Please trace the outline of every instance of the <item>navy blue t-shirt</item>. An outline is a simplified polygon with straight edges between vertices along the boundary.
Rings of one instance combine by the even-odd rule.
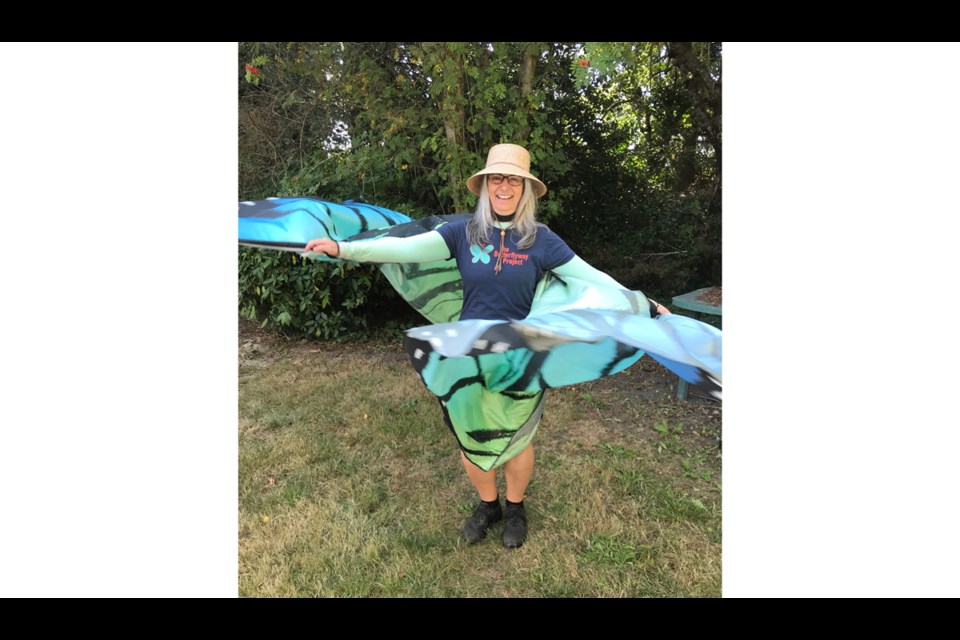
[[[529,313],[537,284],[546,272],[569,262],[576,255],[560,237],[543,225],[539,224],[534,245],[521,250],[515,245],[520,235],[508,227],[504,239],[504,254],[500,273],[493,272],[500,253],[500,228],[492,228],[488,243],[482,247],[469,245],[467,234],[468,220],[442,225],[436,229],[444,239],[452,255],[456,259],[463,283],[464,297],[460,320],[475,319],[514,320],[525,318]]]

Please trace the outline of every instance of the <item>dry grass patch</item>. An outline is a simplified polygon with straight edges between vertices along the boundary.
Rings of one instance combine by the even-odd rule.
[[[719,405],[696,399],[682,404],[672,396],[669,376],[635,367],[604,381],[549,391],[545,417],[536,440],[537,465],[527,500],[531,534],[523,548],[510,552],[500,545],[501,525],[495,525],[486,541],[470,546],[459,540],[459,529],[477,501],[434,397],[424,389],[398,344],[345,346],[285,341],[267,334],[255,337],[257,351],[249,350],[240,365],[239,592],[246,597],[716,597],[720,596],[721,518],[720,502]],[[256,333],[244,320],[240,329]]]

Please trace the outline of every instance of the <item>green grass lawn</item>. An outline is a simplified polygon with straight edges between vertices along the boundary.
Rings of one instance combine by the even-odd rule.
[[[263,333],[241,319],[239,458],[239,595],[245,597],[719,597],[721,592],[720,404],[695,397],[684,403],[674,398],[675,379],[647,358],[623,373],[602,381],[549,391],[545,415],[535,442],[537,463],[526,501],[530,524],[527,542],[518,550],[506,550],[500,542],[501,525],[495,525],[487,539],[473,546],[460,541],[459,530],[478,500],[460,462],[454,438],[443,423],[437,401],[422,385],[396,341],[363,345],[291,342]]]

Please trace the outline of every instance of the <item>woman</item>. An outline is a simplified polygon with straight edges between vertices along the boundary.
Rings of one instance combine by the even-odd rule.
[[[522,319],[528,315],[538,283],[549,270],[561,277],[571,277],[597,284],[625,289],[622,285],[577,257],[562,239],[545,226],[536,222],[537,200],[547,192],[546,185],[530,173],[530,157],[526,148],[513,144],[497,144],[490,149],[485,168],[467,179],[467,188],[479,198],[475,215],[468,221],[446,224],[430,232],[407,238],[383,238],[367,242],[336,242],[327,238],[314,239],[307,243],[306,249],[349,260],[379,262],[425,262],[455,258],[463,281],[463,305],[459,320],[479,319],[494,320]],[[541,415],[537,410],[534,424],[488,464],[478,464],[476,455],[468,456],[462,441],[460,454],[466,473],[479,494],[480,502],[463,527],[462,535],[470,544],[484,539],[490,526],[503,519],[503,545],[508,548],[519,548],[527,537],[527,518],[523,500],[534,469],[534,452],[531,442]],[[502,466],[505,478],[506,500],[505,509],[500,506],[495,468]],[[651,315],[670,313],[661,305],[651,302]],[[542,410],[543,391],[533,399]]]

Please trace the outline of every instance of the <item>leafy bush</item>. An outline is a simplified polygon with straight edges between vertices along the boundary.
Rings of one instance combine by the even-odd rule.
[[[417,323],[418,317],[396,293],[375,266],[313,261],[288,252],[260,250],[240,247],[239,252],[239,277],[238,290],[240,315],[286,334],[338,340],[367,336],[370,329],[397,330]]]
[[[706,251],[703,229],[709,216],[702,203],[692,198],[681,199],[671,194],[653,193],[631,202],[592,210],[589,221],[574,215],[558,219],[551,227],[585,260],[629,288],[642,291],[649,296],[662,301],[669,301],[671,297],[702,287],[720,285],[719,279],[713,279],[713,273],[704,267]],[[719,267],[719,254],[713,259]]]

